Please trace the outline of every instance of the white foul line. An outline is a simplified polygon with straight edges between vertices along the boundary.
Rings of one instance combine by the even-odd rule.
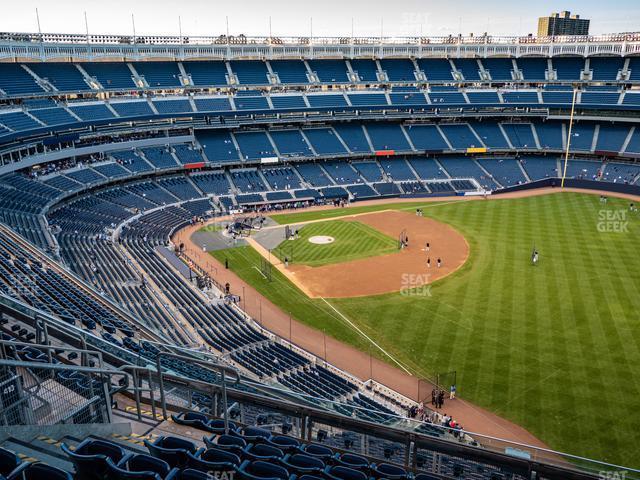
[[[411,375],[413,374],[403,365],[390,354],[374,341],[367,335],[357,326],[344,315],[340,312],[323,297],[320,297],[325,303],[343,319],[355,330],[388,357],[396,364],[408,374]]]
[[[267,277],[266,274],[260,270],[257,266],[254,265],[253,268],[257,270],[263,277],[266,281]]]

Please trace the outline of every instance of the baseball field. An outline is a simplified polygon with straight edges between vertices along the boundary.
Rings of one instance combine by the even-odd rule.
[[[312,266],[318,266],[376,256],[394,252],[398,248],[396,240],[362,223],[355,221],[333,221],[310,224],[301,229],[297,238],[285,241],[274,252],[281,261],[288,255],[292,256],[291,260],[298,264]],[[323,236],[332,239],[331,243],[324,244],[312,243],[313,238]]]
[[[563,193],[504,200],[413,204],[393,203],[275,215],[271,218],[282,224],[309,224],[300,228],[299,245],[305,245],[310,236],[324,235],[336,238],[334,244],[301,246],[295,259],[315,267],[349,261],[370,261],[401,255],[393,250],[394,237],[366,229],[361,233],[336,218],[384,210],[412,212],[421,206],[425,218],[451,227],[463,236],[470,250],[463,263],[445,276],[429,283],[428,288],[410,282],[386,294],[345,298],[310,298],[281,271],[274,269],[269,283],[259,269],[260,253],[248,246],[212,252],[218,260],[229,259],[232,270],[292,317],[366,351],[370,343],[334,312],[335,308],[416,375],[432,377],[439,372],[456,371],[459,395],[524,427],[554,449],[624,465],[640,467],[637,449],[640,442],[640,256],[638,252],[640,214],[629,210],[629,201],[610,198],[605,205],[596,194]],[[530,259],[533,246],[540,252],[540,264],[533,266]],[[386,275],[383,270],[367,276],[372,283]],[[414,253],[426,259],[428,252]],[[381,359],[390,361],[376,350]]]

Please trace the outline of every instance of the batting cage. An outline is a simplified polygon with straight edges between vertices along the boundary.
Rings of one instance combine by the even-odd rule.
[[[266,281],[271,282],[272,282],[272,264],[266,259],[262,257],[261,256],[260,271],[260,272]]]

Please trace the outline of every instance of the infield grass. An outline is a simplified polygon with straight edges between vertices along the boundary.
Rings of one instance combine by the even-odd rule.
[[[365,224],[356,221],[338,220],[331,220],[324,222],[308,224],[299,229],[299,238],[291,240],[284,240],[273,252],[282,262],[286,257],[294,263],[315,267],[335,263],[341,263],[363,258],[398,252],[397,240],[390,237]],[[322,244],[311,243],[309,239],[315,236],[328,236],[334,239],[334,243]]]
[[[432,376],[439,372],[457,371],[459,395],[525,427],[554,449],[636,468],[640,467],[640,300],[640,214],[628,211],[628,201],[610,198],[607,205],[601,204],[597,195],[563,193],[518,199],[485,201],[429,203],[423,205],[425,215],[452,225],[466,236],[472,250],[468,261],[459,271],[432,285],[429,296],[406,296],[387,294],[373,297],[330,300],[332,304],[384,348],[419,375]],[[234,255],[233,268],[272,301],[299,320],[365,350],[365,341],[317,300],[311,300],[276,272],[274,283],[265,283],[253,267],[260,259],[250,248],[216,252],[216,257]],[[283,223],[356,213],[356,207],[274,217]],[[377,209],[413,209],[417,204],[377,205]],[[534,243],[540,254],[540,265],[533,267],[529,260]]]

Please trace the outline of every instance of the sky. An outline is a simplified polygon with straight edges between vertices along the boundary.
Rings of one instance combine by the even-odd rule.
[[[225,2],[213,0],[36,0],[21,0],[4,9],[0,21],[0,32],[37,32],[36,8],[38,9],[42,31],[49,33],[85,33],[84,11],[87,16],[90,33],[131,34],[133,29],[131,15],[134,14],[136,30],[139,35],[178,35],[180,19],[183,35],[220,35],[225,33],[227,16],[230,34],[269,35],[269,19],[273,36],[308,36],[313,28],[313,36],[351,36],[352,32],[356,36],[394,36],[480,34],[486,31],[494,35],[524,35],[537,32],[537,17],[564,10],[569,10],[591,20],[591,33],[596,34],[633,31],[640,31],[640,0],[539,0],[533,1],[511,0],[319,0],[233,0]]]

